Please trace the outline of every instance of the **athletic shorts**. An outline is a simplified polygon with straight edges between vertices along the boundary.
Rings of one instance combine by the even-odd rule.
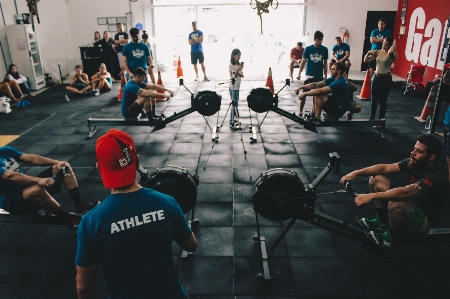
[[[322,108],[330,117],[336,118],[340,118],[343,114],[338,103],[333,97],[331,94],[328,98],[328,99],[324,104]]]
[[[450,126],[444,126],[444,147],[446,152],[447,158],[449,158],[450,160]]]
[[[427,217],[419,207],[416,203],[413,202],[413,204],[412,209],[410,214],[406,219],[403,225],[405,229],[409,232],[414,233],[428,233],[430,230],[431,226],[429,221]]]
[[[74,89],[75,88],[79,90],[81,90],[85,88],[86,86],[86,84],[82,83],[75,83],[74,85]]]
[[[204,62],[204,57],[203,52],[192,52],[191,55],[191,64],[192,64],[196,65],[198,60],[198,64],[199,62],[200,64]]]
[[[7,194],[5,201],[9,203],[10,207],[8,212],[12,214],[16,214],[33,213],[38,212],[42,208],[38,206],[33,206],[31,205],[23,199],[23,190],[26,188],[17,188],[11,193]],[[46,191],[50,194],[56,194],[62,191],[61,180],[57,180],[51,188]],[[53,176],[52,167],[49,167],[36,176],[42,178],[47,178]]]
[[[310,78],[304,81],[304,85],[311,83],[324,81],[324,79],[323,78],[319,78],[313,77],[311,78]]]
[[[124,117],[127,118],[137,118],[140,113],[142,112],[143,108],[138,103],[134,102],[126,109]]]

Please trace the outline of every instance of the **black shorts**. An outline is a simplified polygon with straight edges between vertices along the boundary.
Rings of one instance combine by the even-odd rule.
[[[322,108],[330,117],[336,118],[340,118],[343,114],[338,103],[333,97],[331,94],[328,98],[328,99],[324,104]]]
[[[204,57],[203,52],[192,52],[191,55],[191,64],[197,64],[197,60],[201,65],[204,61]]]
[[[33,206],[23,199],[23,190],[26,188],[19,187],[7,195],[5,201],[9,203],[10,207],[8,212],[12,214],[16,214],[33,213],[38,212],[42,208],[38,206]],[[46,191],[50,194],[56,194],[62,191],[61,180],[57,180],[53,186]],[[52,167],[49,167],[36,176],[38,177],[43,178],[53,177]]]
[[[374,69],[375,71],[376,67],[376,61],[375,59],[369,62],[368,63],[368,68]]]
[[[323,78],[319,78],[313,77],[311,78],[310,78],[304,81],[304,85],[311,83],[324,81],[324,79]]]
[[[81,90],[85,88],[86,86],[86,84],[78,82],[77,81],[74,85],[75,88],[79,90]]]
[[[138,103],[134,102],[126,109],[124,117],[127,118],[137,118],[140,113],[142,112],[143,108]]]

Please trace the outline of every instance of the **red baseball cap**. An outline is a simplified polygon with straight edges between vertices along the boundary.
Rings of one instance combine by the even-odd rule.
[[[120,130],[115,129],[111,129],[104,135],[98,138],[96,145],[96,153],[99,169],[103,183],[106,188],[118,188],[130,185],[136,180],[136,164],[137,156],[134,142],[130,135]]]

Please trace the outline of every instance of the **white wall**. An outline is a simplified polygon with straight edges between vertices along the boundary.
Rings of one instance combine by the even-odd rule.
[[[74,60],[81,62],[78,46],[92,41],[95,30],[102,32],[107,29],[106,25],[97,25],[97,17],[107,17],[124,16],[131,8],[134,18],[133,26],[137,23],[148,24],[150,20],[148,15],[144,17],[144,7],[151,4],[151,0],[140,0],[133,2],[126,0],[44,0],[37,3],[41,23],[36,25],[36,31],[38,36],[44,70],[48,72],[50,65],[56,61],[60,63],[73,64]],[[307,8],[306,34],[310,34],[306,45],[311,44],[314,31],[321,30],[325,36],[323,44],[330,49],[335,42],[334,37],[341,34],[338,29],[343,26],[350,31],[351,60],[353,65],[359,68],[363,48],[365,24],[367,11],[396,11],[398,2],[394,0],[380,0],[376,1],[368,0],[312,0]],[[7,25],[15,23],[15,9],[14,0],[1,0],[5,21]],[[0,39],[7,64],[12,64],[8,49],[3,20],[0,20]],[[19,13],[28,13],[28,8],[25,0],[16,0]],[[3,58],[0,54],[0,80],[6,73]],[[285,32],[291,28],[279,28]],[[278,13],[272,9],[270,13]],[[173,20],[175,27],[177,20]]]
[[[339,28],[344,27],[348,29],[349,33],[349,43],[351,50],[351,55],[350,59],[353,65],[352,70],[355,71],[360,69],[362,58],[367,11],[397,11],[398,5],[398,1],[392,0],[379,0],[375,1],[369,0],[314,0],[312,4],[307,6],[306,32],[305,33],[308,37],[307,45],[313,44],[313,35],[316,30],[322,31],[324,35],[323,45],[329,49],[329,55],[331,55],[331,49],[335,43],[335,36],[342,36],[342,32],[339,32]]]

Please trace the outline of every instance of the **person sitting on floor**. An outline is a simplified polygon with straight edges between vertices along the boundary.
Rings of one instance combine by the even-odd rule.
[[[111,87],[113,83],[112,81],[111,74],[107,71],[105,63],[101,63],[99,68],[99,72],[95,73],[91,78],[92,82],[92,89],[94,93],[95,96],[99,96],[101,92],[107,92],[111,90]]]
[[[376,244],[388,247],[398,242],[400,238],[401,230],[416,234],[427,234],[431,228],[438,225],[444,206],[448,200],[448,180],[446,171],[438,162],[443,146],[441,141],[432,134],[426,134],[419,137],[409,157],[397,163],[387,164],[379,164],[353,171],[341,178],[340,183],[343,184],[354,179],[358,176],[370,176],[369,183],[370,194],[356,194],[355,203],[358,207],[373,201],[378,214],[372,219],[362,218],[357,221],[365,228],[371,230],[369,236]],[[407,173],[406,183],[409,184],[401,188],[384,175],[395,173]]]
[[[80,65],[76,65],[75,68],[75,74],[72,79],[69,86],[66,87],[67,90],[78,94],[86,94],[88,90],[92,88],[89,84],[89,79],[87,74],[83,72],[83,67]]]
[[[28,79],[24,76],[20,74],[19,73],[15,64],[10,64],[8,68],[8,71],[5,77],[5,82],[9,82],[14,81],[18,84],[22,94],[30,97],[34,97],[34,96],[31,92],[28,85]]]
[[[173,92],[165,87],[154,84],[146,83],[146,72],[142,67],[137,67],[133,74],[133,79],[128,81],[124,88],[122,104],[122,115],[126,118],[136,119],[143,110],[149,121],[151,126],[155,126],[161,122],[162,118],[155,115],[155,109],[156,97],[162,97],[169,98],[173,96]],[[161,94],[150,91],[150,89],[155,90],[166,91],[170,94]]]
[[[298,97],[301,103],[305,101],[306,96],[313,96],[313,105],[311,115],[313,122],[320,122],[320,120],[322,109],[331,117],[336,118],[340,118],[350,107],[352,100],[350,88],[343,75],[345,71],[345,67],[343,63],[339,62],[333,65],[331,69],[331,78],[326,79],[325,81],[309,83],[309,84],[298,87],[295,91],[297,92],[301,90],[310,90],[299,95]]]
[[[42,209],[53,214],[71,228],[76,228],[82,216],[67,212],[51,195],[61,192],[61,181],[75,205],[77,213],[83,213],[89,210],[99,203],[84,202],[81,198],[76,178],[69,163],[65,161],[59,161],[35,154],[30,154],[24,153],[10,146],[0,147],[0,207],[12,214],[18,214],[38,212]],[[23,162],[38,166],[51,166],[46,169],[36,176],[32,176],[24,174],[19,162]],[[65,175],[61,178],[53,180],[53,176],[61,171],[65,166]]]

